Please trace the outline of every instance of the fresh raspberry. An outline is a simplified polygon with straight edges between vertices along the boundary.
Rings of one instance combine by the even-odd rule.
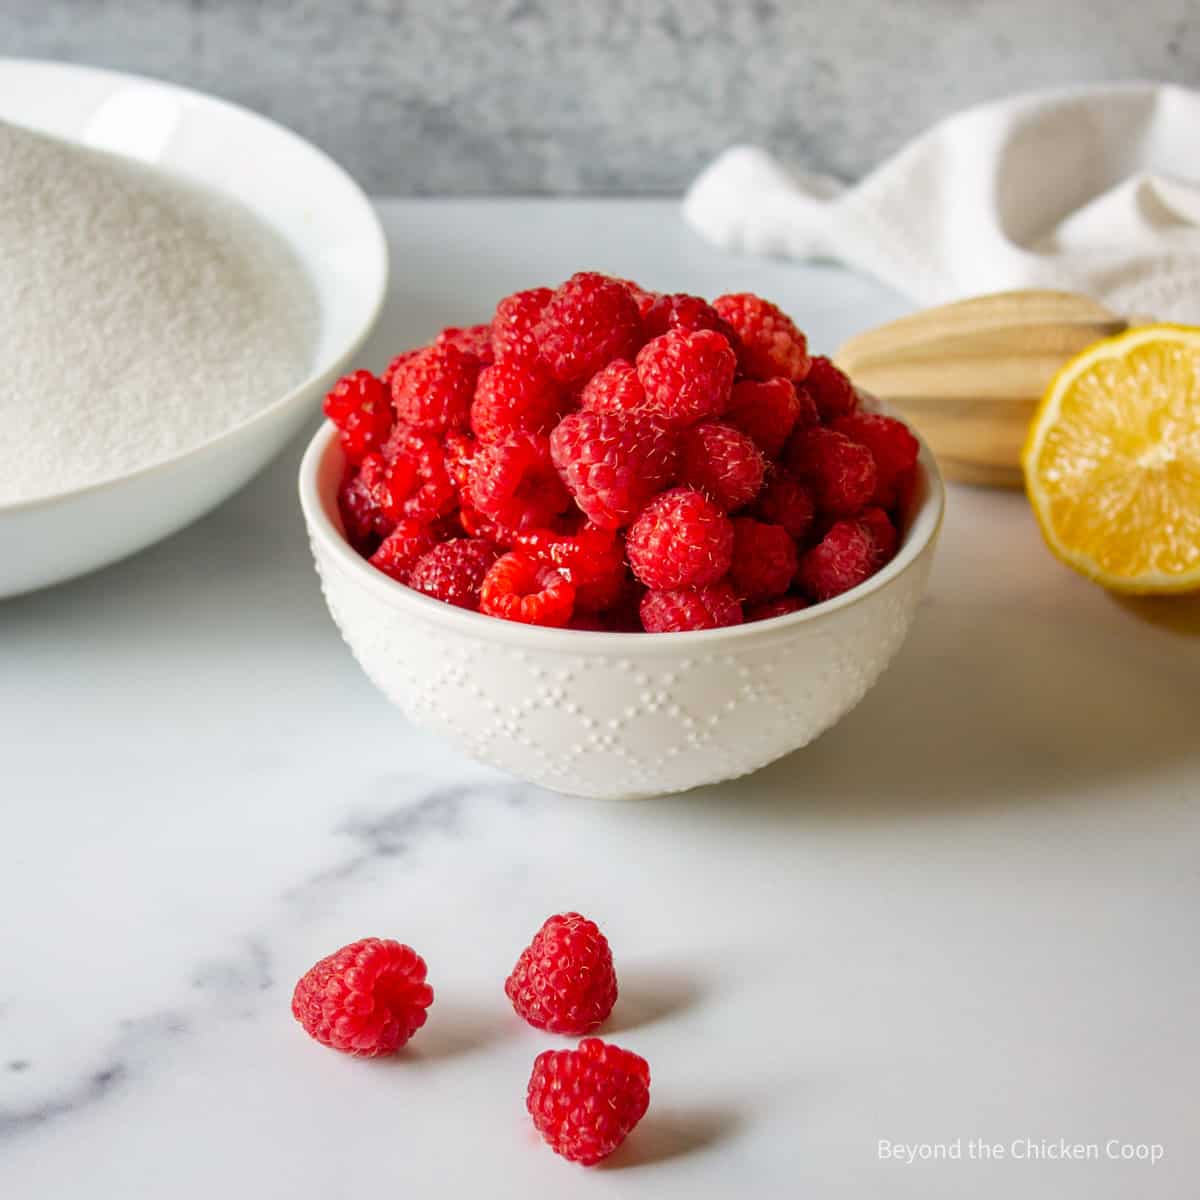
[[[586,411],[601,413],[628,413],[642,411],[646,405],[645,393],[634,365],[626,359],[616,359],[592,376],[582,390],[580,397],[581,407]]]
[[[730,325],[702,297],[679,293],[675,294],[661,294],[655,297],[643,314],[644,331],[648,338],[660,336],[672,329],[694,332],[703,329],[715,331],[723,335],[732,346],[736,340],[736,335]]]
[[[719,297],[711,303],[717,313],[731,325],[738,338],[738,361],[741,371],[752,379],[763,380],[779,377],[801,382],[810,368],[806,338],[787,315],[774,304],[750,293],[737,293]]]
[[[723,336],[711,330],[692,332],[674,330],[648,342],[637,354],[636,363],[639,378],[645,390],[647,410],[675,424],[686,425],[705,418],[720,416],[728,405],[737,362],[735,354]]]
[[[741,606],[731,586],[725,581],[710,585],[647,591],[641,601],[640,614],[643,630],[651,633],[676,632],[732,626],[742,623],[743,615]]]
[[[575,533],[564,533],[547,529],[538,529],[517,535],[516,541],[523,551],[538,562],[552,566],[575,586],[575,613],[596,613],[618,603],[627,581],[623,543],[613,531],[599,528],[589,523]]]
[[[836,419],[831,427],[869,449],[875,462],[877,475],[873,503],[883,508],[890,508],[897,502],[907,477],[914,471],[919,449],[917,440],[903,422],[883,415],[861,412],[856,412]]]
[[[380,542],[391,530],[394,524],[386,515],[377,501],[374,491],[362,477],[362,473],[348,464],[337,495],[337,503],[347,541],[359,553],[367,557],[374,552]],[[377,460],[382,470],[382,459],[374,455]]]
[[[496,361],[531,361],[540,358],[535,329],[547,304],[554,294],[551,288],[540,287],[512,294],[501,300],[497,306],[491,325],[492,347]]]
[[[726,416],[727,421],[750,436],[768,458],[777,458],[793,429],[818,423],[815,406],[809,397],[798,392],[789,379],[776,378],[764,381],[742,380],[734,384]]]
[[[480,364],[486,366],[491,364],[495,358],[491,340],[492,330],[490,323],[459,328],[451,327],[442,330],[433,341],[435,346],[451,346],[477,359]]]
[[[732,556],[733,528],[729,519],[720,508],[698,491],[681,487],[662,493],[647,506],[629,530],[626,542],[628,557],[635,575],[649,587],[656,589],[675,589],[714,583],[727,573]]]
[[[752,606],[746,609],[745,618],[747,623],[754,622],[791,614],[809,607],[809,602],[802,597],[794,595],[785,595]]]
[[[392,376],[392,398],[398,420],[422,431],[442,433],[449,429],[463,426],[467,423],[479,366],[477,358],[452,345],[426,347],[399,365]]]
[[[876,565],[880,568],[894,557],[898,545],[899,535],[887,513],[879,507],[868,507],[856,518],[869,532],[877,548]]]
[[[435,436],[399,424],[394,428],[384,451],[384,472],[374,482],[376,496],[381,507],[391,520],[412,519],[429,522],[452,509],[456,498],[455,487],[447,472],[443,447]],[[365,475],[373,456],[362,464]]]
[[[800,481],[811,487],[820,510],[834,516],[852,515],[870,502],[876,487],[876,468],[870,449],[829,428],[817,427],[793,435],[786,450],[787,465]]]
[[[627,287],[618,280],[594,272],[581,272],[559,287],[547,304],[535,329],[535,333],[541,354],[556,378],[562,383],[580,383],[613,359],[633,356],[643,338],[637,303]]]
[[[611,1012],[619,994],[610,945],[595,923],[574,911],[549,917],[520,955],[504,986],[517,1014],[534,1027],[556,1034],[581,1035],[598,1028]]]
[[[340,379],[326,396],[323,407],[325,414],[338,429],[340,442],[347,459],[353,463],[361,463],[366,454],[380,450],[392,428],[393,412],[384,384],[369,371],[359,370]]]
[[[680,482],[701,491],[726,511],[733,511],[747,505],[761,490],[766,468],[763,456],[749,435],[725,423],[711,421],[697,424],[684,431],[680,439]]]
[[[827,600],[860,585],[878,569],[879,548],[868,527],[857,520],[839,520],[830,527],[821,541],[804,555],[800,562],[797,577],[801,589],[816,601]]]
[[[389,397],[391,394],[394,376],[399,369],[421,352],[422,346],[404,351],[394,356],[389,362],[381,376],[381,381],[387,390]]]
[[[677,436],[658,421],[648,418],[581,411],[565,416],[551,435],[550,446],[554,463],[579,508],[599,527],[612,529],[628,525],[655,494],[675,479],[678,466]]]
[[[807,376],[804,381],[804,389],[814,400],[822,422],[829,423],[854,411],[858,403],[857,394],[850,380],[828,357],[814,356]]]
[[[315,964],[295,985],[291,1010],[308,1034],[323,1045],[355,1056],[372,1057],[391,1054],[401,1048],[426,1021],[427,1010],[433,1001],[433,991],[426,982],[426,962],[410,947],[389,939],[365,938],[350,944]]]
[[[412,568],[407,583],[410,588],[449,604],[476,611],[479,606],[480,590],[486,574],[498,556],[498,552],[491,542],[476,538],[462,538],[441,543],[422,556]]]
[[[416,561],[436,545],[438,540],[431,526],[422,522],[407,519],[399,521],[369,559],[373,566],[396,581],[405,583]]]
[[[650,1071],[647,1063],[640,1056],[595,1038],[586,1038],[574,1049],[545,1051],[536,1058],[527,1091],[527,1108],[538,1131],[552,1150],[569,1160],[589,1167],[616,1150],[645,1114],[649,1104]]]
[[[510,552],[497,559],[484,578],[480,595],[480,611],[485,614],[520,623],[556,627],[565,626],[574,612],[575,588],[556,568],[541,564],[521,552]]]
[[[524,433],[513,435],[503,441],[483,444],[474,456],[470,468],[468,493],[472,504],[481,514],[508,530],[519,531],[547,525],[570,504],[570,498],[551,460],[549,441],[543,436]]]
[[[738,597],[745,603],[753,604],[778,597],[787,591],[796,573],[797,557],[795,544],[783,526],[764,523],[751,518],[742,517],[733,519],[734,535],[733,555],[729,573],[729,581]]]
[[[620,279],[620,281],[631,294],[638,308],[639,317],[643,318],[659,298],[659,293],[648,291],[632,280]]]
[[[481,370],[470,415],[471,429],[480,441],[500,441],[516,433],[548,434],[560,418],[563,401],[561,391],[545,367],[539,361],[525,362],[505,360]]]
[[[479,445],[471,434],[461,431],[449,431],[442,439],[444,465],[448,477],[458,493],[464,493],[468,485],[470,466]]]
[[[779,470],[769,478],[759,496],[756,506],[756,514],[766,521],[783,527],[791,538],[801,542],[807,535],[812,525],[815,513],[815,502],[812,491],[785,472]]]

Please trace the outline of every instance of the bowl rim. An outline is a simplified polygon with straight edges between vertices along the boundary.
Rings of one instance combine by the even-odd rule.
[[[835,598],[784,616],[734,626],[652,635],[635,632],[586,631],[544,627],[513,622],[449,605],[410,589],[378,571],[352,549],[330,515],[337,499],[321,495],[320,477],[328,455],[339,450],[336,427],[326,420],[312,437],[301,460],[298,476],[299,502],[311,537],[342,570],[388,606],[454,629],[462,634],[523,647],[560,652],[626,652],[636,647],[639,652],[676,652],[689,647],[710,647],[715,643],[735,643],[799,631],[804,626],[830,618],[892,584],[918,561],[937,538],[945,510],[945,489],[935,457],[918,434],[919,464],[925,491],[897,555],[867,581]]]
[[[42,496],[0,504],[0,517],[55,506],[168,471],[191,458],[210,453],[259,423],[265,423],[304,397],[320,381],[338,372],[362,348],[378,320],[388,293],[390,263],[387,239],[375,208],[357,181],[325,151],[282,124],[251,109],[209,93],[145,75],[54,60],[0,55],[0,66],[31,67],[71,75],[90,76],[163,89],[202,107],[218,107],[269,129],[271,133],[298,145],[349,188],[363,221],[363,235],[373,242],[368,256],[379,265],[364,320],[353,337],[327,359],[316,362],[298,384],[236,424],[201,443],[165,459],[108,478]],[[304,274],[317,294],[314,282],[305,270]],[[275,231],[272,223],[258,216],[262,222]],[[240,204],[235,198],[223,192],[223,196]]]

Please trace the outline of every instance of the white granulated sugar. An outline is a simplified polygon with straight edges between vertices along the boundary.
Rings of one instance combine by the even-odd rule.
[[[309,280],[285,243],[242,206],[146,165],[0,123],[0,505],[38,498],[118,476],[189,450],[228,430],[298,385],[308,373],[317,311]]]

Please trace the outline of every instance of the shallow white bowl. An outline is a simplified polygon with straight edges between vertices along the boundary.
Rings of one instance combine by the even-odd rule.
[[[922,446],[919,480],[899,552],[890,564],[856,590],[800,613],[728,629],[659,635],[598,633],[530,627],[480,615],[435,601],[387,578],[358,556],[345,541],[335,499],[344,461],[333,428],[326,422],[306,451],[299,474],[300,499],[325,597],[343,637],[369,677],[416,724],[448,738],[471,756],[547,788],[579,795],[614,798],[678,791],[746,774],[810,742],[848,712],[872,686],[903,641],[924,590],[943,514],[944,490],[932,455]]]
[[[320,397],[361,345],[378,315],[387,286],[387,249],[382,229],[365,195],[334,161],[283,127],[229,103],[160,82],[72,65],[0,59],[0,118],[162,166],[242,202],[291,246],[311,281],[318,310],[309,378],[287,395],[267,397],[255,416],[197,448],[131,474],[40,500],[0,506],[0,598],[65,580],[124,557],[183,527],[221,502],[256,474],[314,414]]]

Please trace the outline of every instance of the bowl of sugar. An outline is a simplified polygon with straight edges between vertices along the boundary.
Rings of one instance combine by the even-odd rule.
[[[232,104],[156,81],[73,65],[0,59],[0,345],[6,369],[0,375],[0,597],[31,591],[114,562],[176,531],[219,504],[265,466],[316,412],[320,398],[370,333],[387,289],[387,249],[377,218],[363,193],[332,160],[284,128]]]

